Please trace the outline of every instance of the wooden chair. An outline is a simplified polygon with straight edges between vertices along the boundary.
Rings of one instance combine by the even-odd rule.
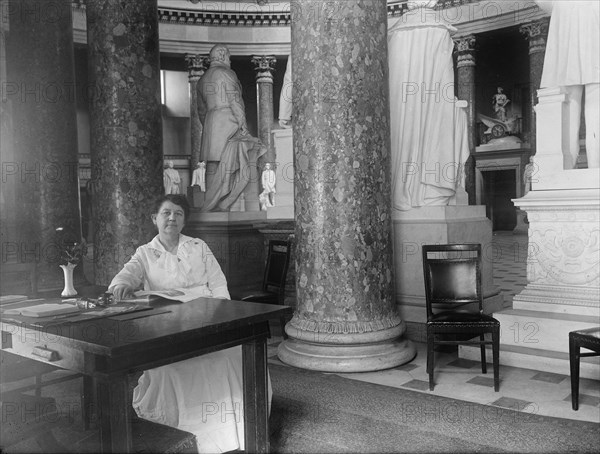
[[[292,239],[287,240],[269,240],[266,266],[263,280],[262,291],[241,298],[242,301],[254,302],[268,304],[284,304],[286,280],[289,266],[292,244]],[[285,328],[286,321],[284,315],[279,318],[283,338],[287,339]]]
[[[451,244],[449,245],[426,245],[422,247],[427,317],[427,371],[429,375],[429,389],[434,390],[434,348],[436,344],[448,344],[452,345],[467,344],[479,345],[481,350],[481,361],[482,373],[487,373],[485,345],[491,344],[493,353],[494,383],[494,391],[499,391],[499,345],[500,325],[499,321],[490,316],[483,314],[483,301],[481,271],[481,244]],[[492,341],[485,340],[485,333],[491,333]],[[471,340],[477,336],[480,340]]]
[[[569,348],[570,370],[572,406],[573,410],[577,411],[579,406],[579,383],[580,357],[600,356],[600,327],[586,329],[573,331],[569,333]],[[592,350],[592,352],[580,353],[580,347]]]

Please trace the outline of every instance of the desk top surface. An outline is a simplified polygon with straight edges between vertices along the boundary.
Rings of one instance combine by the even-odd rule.
[[[206,336],[217,335],[223,331],[239,329],[262,322],[281,315],[292,313],[292,307],[209,298],[199,298],[186,303],[182,303],[165,300],[148,303],[151,309],[137,312],[120,314],[104,318],[70,323],[68,318],[42,327],[31,325],[36,321],[26,322],[19,322],[2,317],[2,335],[38,336],[42,342],[66,344],[93,353],[111,356],[119,354],[119,351],[129,351],[137,345],[161,344]]]

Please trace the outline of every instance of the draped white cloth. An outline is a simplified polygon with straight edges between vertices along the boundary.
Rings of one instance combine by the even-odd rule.
[[[548,1],[537,0],[538,5],[551,14],[541,84],[541,88],[575,85],[582,85],[600,82],[600,2],[596,0],[570,0]]]
[[[464,129],[458,132],[460,138],[455,138],[456,124],[452,53],[454,45],[449,33],[455,29],[442,22],[434,12],[419,14],[413,11],[398,19],[388,32],[389,75],[390,85],[390,118],[392,165],[392,201],[395,209],[405,211],[415,207],[430,205],[448,205],[454,196],[469,152]]]
[[[133,395],[133,406],[139,417],[193,433],[196,437],[199,453],[225,452],[244,448],[243,385],[242,350],[239,346],[145,371],[140,378]],[[134,288],[142,287],[146,290],[162,290],[180,287],[203,287],[207,297],[230,299],[225,277],[217,261],[205,242],[199,239],[180,235],[177,255],[167,252],[156,237],[149,243],[138,248],[131,259],[110,283],[109,290],[117,284],[126,284]],[[271,385],[269,380],[269,404],[272,396]]]

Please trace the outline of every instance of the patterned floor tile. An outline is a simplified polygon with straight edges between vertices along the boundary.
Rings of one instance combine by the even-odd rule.
[[[477,376],[467,381],[467,383],[484,386],[489,387],[494,387],[494,379],[489,377],[483,377]]]
[[[540,372],[536,374],[530,379],[534,380],[557,384],[562,382],[563,381],[568,378],[566,375],[550,373],[548,372]]]
[[[580,393],[579,396],[579,405],[588,405],[596,407],[600,406],[600,398],[598,397]],[[571,402],[572,398],[571,394],[562,400]]]
[[[418,366],[420,365],[411,362],[411,363],[404,364],[400,366],[393,368],[393,370],[403,371],[405,372],[409,372],[421,366]]]
[[[532,402],[516,399],[509,397],[502,397],[491,403],[491,405],[510,409],[512,410],[521,411],[527,408],[531,408],[533,404]]]
[[[411,380],[401,385],[402,387],[412,389],[423,391],[429,390],[429,386],[428,382],[421,380]]]

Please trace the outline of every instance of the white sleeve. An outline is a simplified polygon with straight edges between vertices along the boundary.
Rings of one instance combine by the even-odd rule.
[[[141,288],[143,283],[145,273],[141,255],[140,247],[138,248],[130,260],[125,264],[123,268],[112,280],[107,291],[111,292],[112,288],[117,285],[126,285],[135,290]]]

